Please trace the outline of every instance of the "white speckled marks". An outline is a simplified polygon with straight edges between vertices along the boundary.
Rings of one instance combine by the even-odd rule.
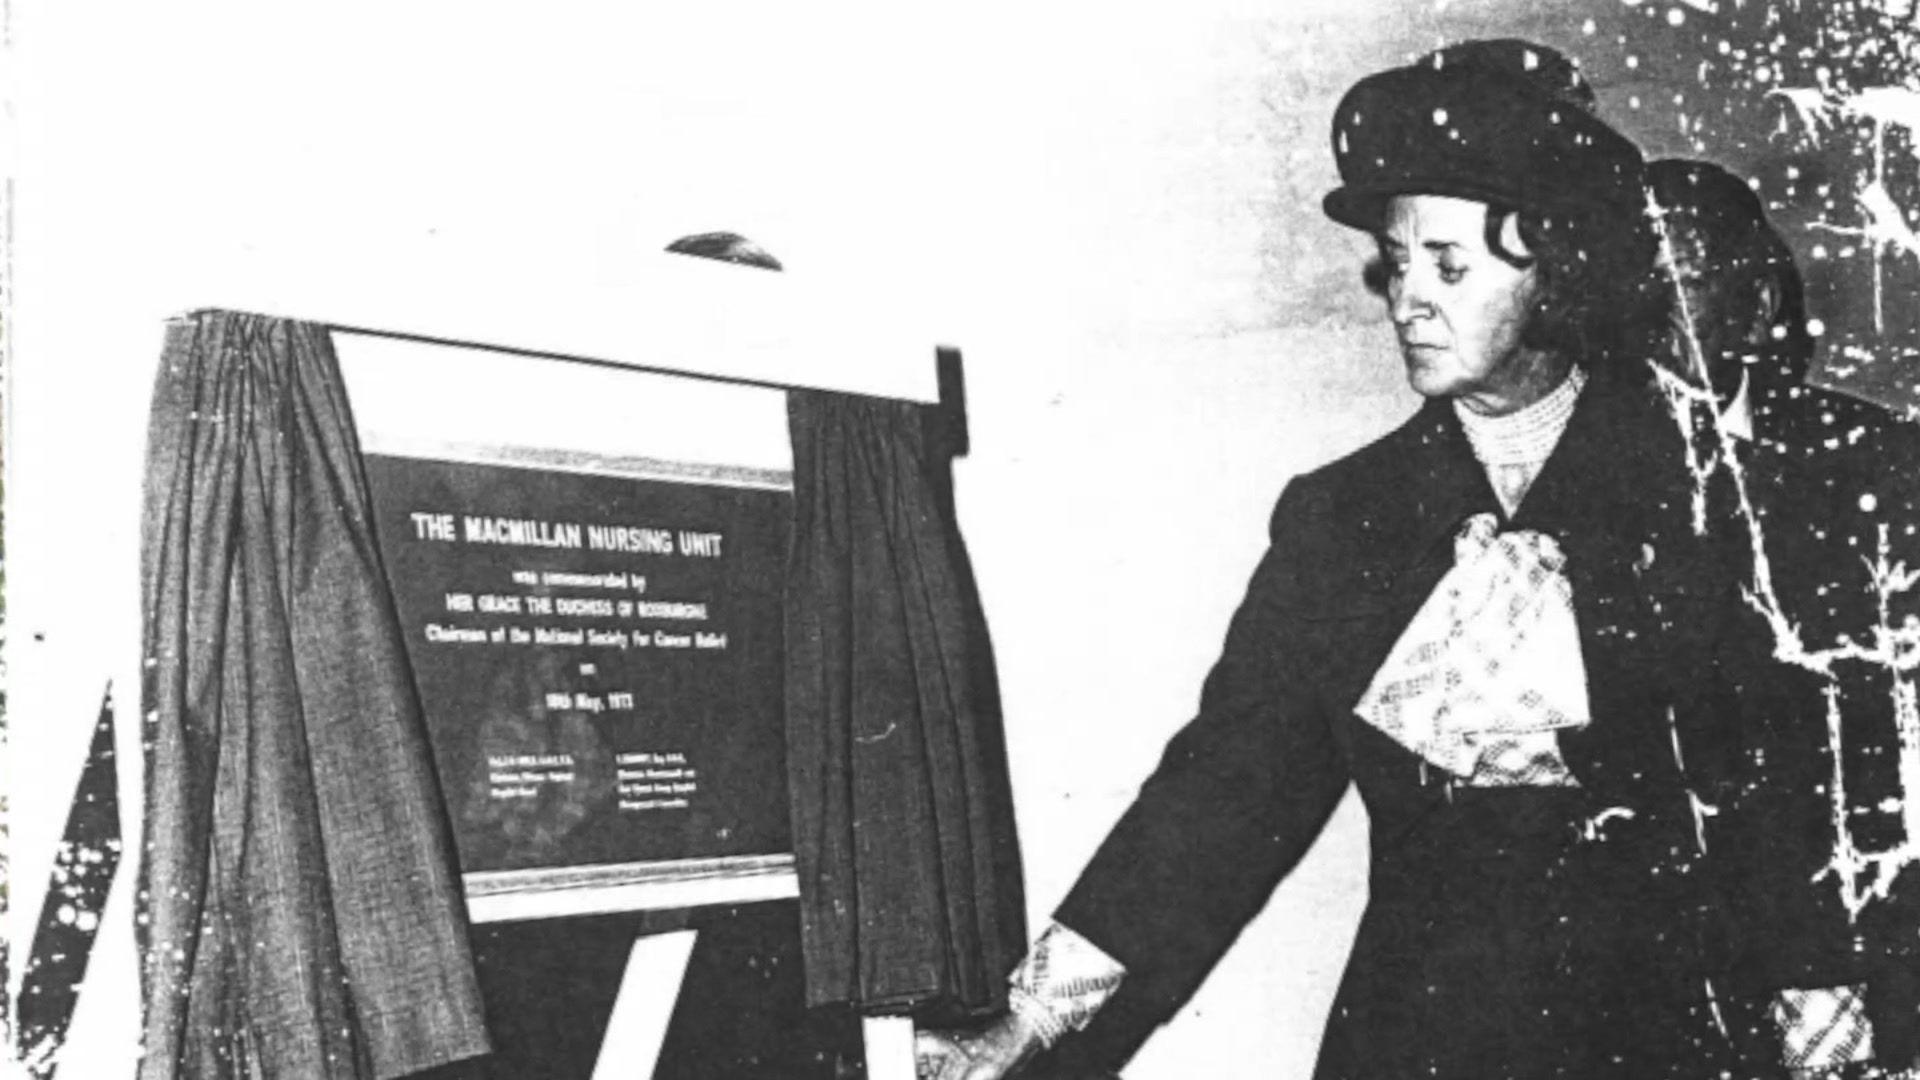
[[[29,1075],[39,1080],[55,1077],[59,1049],[64,1044],[120,859],[122,844],[120,831],[114,711],[110,690],[103,700],[86,764],[78,783],[24,971],[18,1008],[19,1046]]]

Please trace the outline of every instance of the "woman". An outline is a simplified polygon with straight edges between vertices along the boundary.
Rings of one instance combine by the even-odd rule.
[[[1343,185],[1325,199],[1331,218],[1376,237],[1380,253],[1367,278],[1385,296],[1411,386],[1429,400],[1406,425],[1363,450],[1290,483],[1272,516],[1271,541],[1202,694],[1201,706],[1081,877],[1015,982],[1013,1013],[980,1037],[923,1040],[925,1075],[996,1077],[1097,1010],[1115,986],[1162,1017],[1186,997],[1313,841],[1350,783],[1358,785],[1372,821],[1371,895],[1321,1048],[1316,1078],[1712,1077],[1735,1067],[1714,1025],[1703,977],[1710,967],[1711,909],[1690,788],[1707,786],[1730,714],[1708,671],[1733,582],[1692,534],[1678,429],[1648,388],[1629,298],[1650,253],[1641,224],[1641,157],[1629,141],[1535,82],[1539,58],[1521,49],[1511,65],[1422,63],[1362,79],[1338,106],[1332,136]]]

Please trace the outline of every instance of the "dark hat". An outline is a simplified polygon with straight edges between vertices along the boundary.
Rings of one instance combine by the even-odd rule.
[[[1467,198],[1516,209],[1568,215],[1637,214],[1642,204],[1643,158],[1635,145],[1585,109],[1555,100],[1524,74],[1497,65],[1428,63],[1393,69],[1364,78],[1345,95],[1335,113],[1331,139],[1343,186],[1325,196],[1324,211],[1337,222],[1371,232],[1380,226],[1388,200],[1397,195],[1428,194]]]
[[[1440,71],[1449,68],[1503,72],[1526,82],[1544,97],[1594,114],[1597,107],[1595,92],[1572,59],[1552,47],[1517,38],[1471,40],[1455,43],[1429,53],[1419,59],[1414,66],[1428,66]]]
[[[1717,164],[1695,159],[1667,158],[1648,163],[1646,181],[1649,192],[1662,211],[1694,220],[1713,230],[1716,239],[1742,237],[1773,231],[1767,219],[1760,197],[1747,183]]]

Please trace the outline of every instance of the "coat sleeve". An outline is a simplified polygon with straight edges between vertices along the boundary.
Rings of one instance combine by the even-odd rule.
[[[1325,532],[1326,500],[1297,479],[1282,495],[1271,522],[1271,543],[1229,628],[1222,654],[1205,682],[1198,714],[1170,741],[1159,764],[1083,872],[1055,917],[1125,965],[1128,973],[1122,997],[1154,1002],[1170,1014],[1195,988],[1318,835],[1349,784],[1348,767],[1314,691],[1301,643],[1301,582],[1313,575],[1314,535]]]

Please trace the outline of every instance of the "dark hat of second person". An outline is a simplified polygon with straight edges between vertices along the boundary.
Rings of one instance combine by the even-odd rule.
[[[1720,243],[1763,253],[1769,258],[1792,258],[1786,244],[1769,222],[1759,195],[1745,182],[1714,162],[1669,157],[1651,162],[1647,167],[1647,188],[1663,213],[1682,217],[1710,231],[1712,238]]]
[[[1547,95],[1524,68],[1517,71],[1500,64],[1427,62],[1372,74],[1350,89],[1335,111],[1331,140],[1343,185],[1325,196],[1324,211],[1336,222],[1366,231],[1378,231],[1389,199],[1399,195],[1428,194],[1472,199],[1498,206],[1550,215],[1630,215],[1642,212],[1644,160],[1636,145],[1585,109]]]

